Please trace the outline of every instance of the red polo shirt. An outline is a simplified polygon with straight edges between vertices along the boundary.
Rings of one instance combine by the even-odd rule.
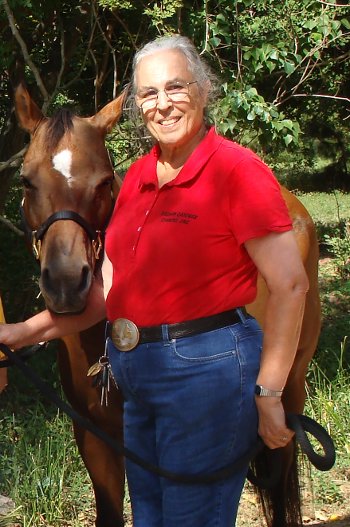
[[[266,235],[270,232],[284,232],[292,228],[286,205],[280,193],[279,184],[268,167],[251,151],[220,136],[211,128],[206,136],[191,155],[176,178],[159,189],[156,174],[156,164],[160,153],[158,146],[131,166],[125,178],[106,236],[106,252],[114,267],[112,286],[107,297],[107,314],[109,321],[124,316],[141,326],[179,322],[217,313],[252,302],[255,298],[257,271],[243,245],[246,240]]]

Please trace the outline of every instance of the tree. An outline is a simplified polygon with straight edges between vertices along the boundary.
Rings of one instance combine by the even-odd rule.
[[[347,18],[349,7],[333,0],[286,0],[282,3],[271,0],[135,0],[84,0],[76,3],[66,0],[1,0],[0,21],[0,59],[1,65],[0,86],[3,96],[0,101],[0,214],[3,209],[7,194],[20,163],[26,138],[18,128],[12,108],[11,85],[24,76],[34,98],[50,113],[58,106],[64,104],[85,115],[91,113],[114,96],[129,79],[132,55],[140,45],[156,36],[172,31],[178,31],[190,37],[218,75],[223,90],[212,110],[212,117],[221,132],[266,154],[303,147],[306,137],[331,138],[335,160],[340,160],[346,172],[348,152],[346,145],[349,98],[346,90],[349,73],[349,41],[350,25]],[[118,131],[118,140],[111,144],[126,159],[139,151],[140,143],[130,133],[131,127],[126,116],[124,125]]]

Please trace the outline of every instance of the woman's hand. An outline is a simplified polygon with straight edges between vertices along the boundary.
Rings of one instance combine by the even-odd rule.
[[[295,433],[286,426],[285,413],[280,397],[262,397],[256,396],[256,403],[258,411],[259,421],[258,433],[268,448],[272,449],[279,448],[286,446],[292,438]]]
[[[10,348],[14,350],[21,348],[25,345],[25,340],[26,328],[24,322],[9,324],[0,324],[0,343],[4,344]],[[5,355],[0,352],[0,360],[7,358]]]

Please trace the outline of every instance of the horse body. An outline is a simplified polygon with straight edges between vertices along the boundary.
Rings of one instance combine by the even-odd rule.
[[[293,222],[293,227],[301,257],[309,280],[309,290],[306,296],[304,315],[296,355],[283,394],[283,403],[286,413],[298,414],[303,412],[306,395],[305,388],[305,380],[308,366],[315,352],[319,336],[321,324],[321,310],[318,283],[318,267],[319,251],[316,230],[312,219],[305,208],[297,198],[290,192],[282,186],[281,190]],[[293,441],[282,450],[282,480],[272,491],[258,490],[267,522],[269,527],[298,527],[302,525],[296,445]],[[264,317],[266,302],[269,294],[265,283],[259,275],[258,280],[258,293],[255,301],[247,307],[248,312],[257,318],[262,327],[264,326]],[[257,460],[257,472],[259,475],[259,460]]]
[[[104,143],[106,133],[114,126],[121,112],[123,95],[108,104],[93,117],[81,118],[61,113],[51,119],[44,117],[21,84],[15,92],[15,106],[20,125],[31,134],[31,141],[23,162],[22,177],[24,185],[24,218],[32,231],[40,231],[40,226],[52,215],[61,210],[72,211],[84,219],[95,232],[103,231],[112,209],[111,187],[113,172]],[[41,266],[40,287],[48,309],[63,315],[81,312],[86,304],[91,284],[99,263],[89,229],[75,218],[59,221],[55,218],[41,238],[33,244]],[[101,322],[83,333],[65,336],[58,360],[62,384],[68,400],[76,410],[93,421],[116,440],[122,441],[122,402],[120,393],[112,387],[108,407],[101,406],[99,393],[87,377],[87,370],[103,354],[104,326]],[[314,224],[302,204],[285,189],[281,189],[293,221],[297,240],[310,283],[298,351],[284,392],[283,401],[287,412],[300,413],[303,409],[305,397],[304,385],[307,366],[316,348],[320,325],[320,308],[317,279],[318,249]],[[122,507],[124,492],[124,461],[92,434],[74,425],[74,431],[77,444],[92,481],[96,500],[96,527],[117,527],[122,524]],[[297,527],[300,523],[300,506],[297,494],[298,481],[294,480],[293,493],[289,477],[295,467],[294,446],[292,442],[284,450],[284,481],[262,502],[270,526],[277,527]],[[247,308],[263,326],[265,308],[268,292],[265,283],[259,278],[257,300]]]
[[[110,103],[94,116],[90,118],[81,118],[61,112],[51,119],[47,119],[32,100],[24,86],[20,85],[15,92],[15,105],[19,124],[31,134],[30,144],[24,158],[21,174],[24,188],[23,213],[27,226],[32,232],[33,239],[48,218],[62,210],[78,214],[94,232],[104,231],[113,207],[112,188],[115,184],[114,174],[104,142],[105,136],[118,120],[122,109],[123,95]],[[85,228],[73,219],[56,220],[51,224],[40,239],[33,241],[33,247],[40,264],[40,288],[46,304],[51,311],[62,315],[78,313],[84,309],[92,282],[99,264],[98,255]],[[122,399],[119,391],[111,387],[108,406],[100,405],[100,391],[92,386],[91,378],[87,377],[88,368],[95,364],[103,353],[104,337],[104,323],[100,323],[84,332],[64,337],[58,356],[58,361],[62,385],[67,398],[74,409],[92,421],[117,441],[122,442]],[[92,481],[96,504],[96,527],[117,527],[123,525],[124,461],[99,439],[74,423],[74,433],[78,448]]]
[[[87,376],[88,369],[97,362],[103,351],[105,324],[102,322],[79,334],[70,335],[63,338],[63,344],[58,355],[58,362],[62,386],[67,398],[74,409],[81,415],[89,419],[102,430],[121,444],[123,443],[122,399],[119,391],[112,386],[108,396],[108,406],[101,405],[99,390],[94,387]],[[78,449],[91,478],[94,492],[96,507],[96,527],[121,527],[123,523],[124,471],[124,460],[93,434],[73,423],[74,434]]]

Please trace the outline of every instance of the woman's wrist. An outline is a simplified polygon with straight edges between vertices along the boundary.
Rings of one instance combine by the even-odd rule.
[[[283,393],[283,388],[279,390],[272,389],[265,386],[257,383],[255,387],[255,395],[259,397],[281,397]]]

